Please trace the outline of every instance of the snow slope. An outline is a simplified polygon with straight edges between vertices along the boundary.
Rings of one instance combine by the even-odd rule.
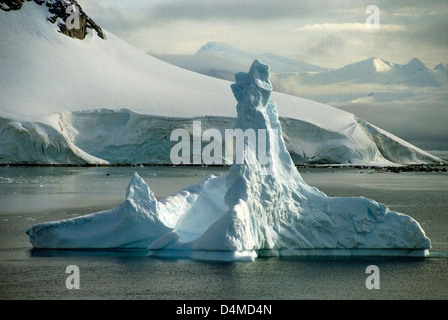
[[[128,45],[105,30],[105,41],[91,30],[83,41],[59,34],[57,25],[47,21],[48,9],[33,2],[25,2],[20,10],[5,12],[0,9],[0,76],[0,163],[40,164],[125,163],[170,163],[168,151],[172,146],[165,136],[176,126],[191,127],[191,120],[201,117],[204,127],[233,128],[230,120],[236,117],[233,99],[229,91],[230,82],[219,80],[182,69],[156,59]],[[438,158],[366,124],[349,113],[312,101],[274,92],[273,97],[279,104],[279,114],[283,124],[286,143],[297,163],[330,163],[384,165],[440,162]],[[395,147],[401,151],[395,154]],[[384,155],[381,150],[389,150]]]
[[[271,160],[264,162],[260,157],[260,145],[252,145],[246,141],[243,162],[234,162],[227,174],[219,177],[210,176],[197,185],[191,186],[159,202],[144,181],[136,172],[128,187],[126,201],[115,209],[66,220],[35,225],[26,231],[34,248],[70,249],[148,249],[150,255],[166,257],[185,257],[203,260],[250,261],[259,256],[324,255],[382,255],[425,256],[431,244],[418,222],[406,215],[389,210],[386,206],[365,198],[353,198],[329,197],[304,182],[290,157],[281,134],[281,127],[275,103],[270,98],[272,89],[268,67],[256,60],[248,73],[238,73],[232,90],[238,102],[236,126],[242,130],[265,130],[266,150]]]

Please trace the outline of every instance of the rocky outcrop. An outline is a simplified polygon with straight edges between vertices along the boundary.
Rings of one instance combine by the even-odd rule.
[[[46,19],[55,24],[59,20],[58,25],[60,29],[60,32],[74,38],[80,39],[84,39],[88,32],[88,29],[92,29],[95,30],[98,36],[103,39],[105,38],[101,28],[85,13],[76,1],[70,0],[56,0],[52,1],[47,1],[46,4],[49,9],[51,15]],[[67,22],[71,15],[77,16],[79,20],[79,27],[70,28],[67,26]],[[75,9],[71,11],[70,7]]]
[[[1,1],[0,2],[0,9],[4,11],[9,11],[20,10],[24,2],[32,1],[30,0],[3,0]],[[46,1],[40,0],[33,0],[40,5],[44,3]]]
[[[100,38],[105,39],[105,36],[101,28],[85,13],[77,2],[73,0],[46,0],[48,1],[40,0],[0,0],[0,9],[4,11],[11,11],[20,10],[25,2],[33,2],[39,5],[45,4],[48,8],[49,13],[47,20],[52,23],[57,23],[60,32],[73,38],[79,39],[83,40],[90,30],[94,30]],[[76,17],[79,23],[73,25],[73,27],[67,25],[67,21],[72,17]]]

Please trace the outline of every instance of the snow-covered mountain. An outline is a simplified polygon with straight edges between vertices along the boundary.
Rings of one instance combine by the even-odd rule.
[[[326,68],[320,67],[270,53],[265,53],[259,54],[243,51],[221,42],[209,42],[198,49],[196,53],[192,55],[155,55],[160,59],[185,69],[225,80],[233,81],[235,73],[239,72],[252,63],[256,59],[260,59],[270,66],[272,73],[297,72],[319,72],[329,70]]]
[[[300,83],[311,85],[324,85],[345,82],[350,82],[359,84],[368,83],[373,83],[383,85],[403,85],[413,87],[434,87],[447,86],[448,84],[446,77],[439,69],[432,70],[426,67],[419,59],[415,58],[411,59],[407,64],[396,64],[374,57],[366,60],[351,64],[336,70],[332,70],[311,74],[304,74],[300,75]]]
[[[427,68],[424,63],[417,58],[413,58],[406,64],[397,64],[375,57],[347,65],[338,69],[332,69],[316,66],[292,59],[269,53],[256,54],[240,50],[224,43],[210,42],[202,46],[194,55],[159,55],[158,58],[189,70],[224,79],[231,73],[237,72],[240,67],[248,64],[255,59],[261,59],[270,65],[273,74],[285,74],[284,77],[294,75],[296,76],[298,83],[305,85],[325,85],[349,82],[359,84],[369,83],[383,85],[402,85],[414,87],[433,87],[448,86],[448,70],[446,65],[441,63],[432,69]],[[204,59],[209,62],[205,65],[201,64]]]
[[[193,120],[201,120],[203,128],[216,128],[220,130],[233,127],[236,114],[235,103],[229,88],[231,83],[179,68],[151,56],[127,44],[94,24],[92,19],[85,17],[85,33],[79,37],[64,31],[63,27],[69,15],[60,10],[56,19],[53,7],[74,5],[75,1],[10,1],[0,1],[0,113],[0,164],[75,164],[98,163],[106,164],[171,163],[169,151],[178,141],[170,141],[170,133],[177,128],[191,129]],[[428,163],[439,163],[440,159],[348,113],[323,104],[292,96],[273,92],[273,98],[277,103],[287,147],[296,163],[331,163],[377,165]]]

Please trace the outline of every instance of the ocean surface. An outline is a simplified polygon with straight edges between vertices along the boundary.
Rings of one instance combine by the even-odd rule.
[[[365,257],[319,258],[278,258],[258,259],[253,263],[244,262],[232,263],[202,262],[180,259],[160,259],[147,257],[144,252],[112,252],[33,250],[25,232],[31,226],[38,223],[69,218],[114,207],[125,200],[126,187],[135,171],[144,178],[159,199],[203,179],[209,174],[225,174],[228,169],[212,167],[141,167],[0,167],[0,300],[82,299],[147,300],[332,300],[446,300],[448,295],[448,175],[444,172],[410,172],[394,173],[371,169],[337,168],[298,168],[305,181],[331,196],[364,196],[385,204],[391,209],[415,217],[433,243],[427,258]],[[79,289],[68,289],[66,283],[72,275],[66,268],[73,265],[79,268]],[[371,274],[365,271],[371,264],[378,267],[377,289],[369,289],[366,285]]]

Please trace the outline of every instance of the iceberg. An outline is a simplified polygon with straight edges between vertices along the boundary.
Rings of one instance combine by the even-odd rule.
[[[275,102],[271,100],[272,85],[269,78],[269,66],[255,59],[248,73],[237,73],[231,88],[237,101],[237,116],[235,128],[261,130],[266,133],[264,144],[269,161],[262,161],[256,157],[260,154],[259,145],[252,147],[246,140],[242,161],[234,161],[227,174],[220,176],[211,175],[196,185],[192,185],[159,201],[144,180],[136,172],[127,188],[126,200],[116,208],[65,220],[35,225],[26,231],[34,248],[59,249],[146,249],[149,256],[187,258],[202,260],[235,261],[253,261],[258,257],[359,255],[426,256],[432,243],[417,221],[407,215],[390,210],[384,205],[373,200],[361,197],[329,197],[318,189],[305,183],[295,165],[285,145]]]

